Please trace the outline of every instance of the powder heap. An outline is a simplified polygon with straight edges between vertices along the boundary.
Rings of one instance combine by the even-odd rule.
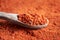
[[[43,15],[39,15],[35,13],[36,14],[20,14],[19,16],[19,20],[23,22],[24,23],[25,23],[29,25],[42,25],[46,23],[46,20],[44,16]]]

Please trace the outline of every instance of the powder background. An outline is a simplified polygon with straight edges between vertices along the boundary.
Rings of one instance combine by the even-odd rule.
[[[6,22],[1,24],[0,22],[0,40],[60,40],[60,0],[0,0],[0,11],[8,12],[21,14],[22,13],[36,13],[46,16],[49,20],[50,21],[49,25],[45,28],[36,30],[32,30],[24,28],[21,28],[21,26],[18,26],[13,24],[13,26],[9,21],[8,23]],[[0,21],[1,21],[1,20],[0,19]]]

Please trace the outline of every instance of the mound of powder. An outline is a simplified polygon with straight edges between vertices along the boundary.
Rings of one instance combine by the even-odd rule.
[[[25,23],[29,25],[42,25],[46,23],[46,20],[44,16],[43,15],[39,15],[35,13],[36,14],[20,14],[18,19],[24,23]]]

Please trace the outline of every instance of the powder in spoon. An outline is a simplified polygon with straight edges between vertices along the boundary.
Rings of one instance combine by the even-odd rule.
[[[28,24],[29,25],[42,25],[46,23],[46,20],[44,16],[43,15],[33,14],[20,14],[18,19],[24,23]]]

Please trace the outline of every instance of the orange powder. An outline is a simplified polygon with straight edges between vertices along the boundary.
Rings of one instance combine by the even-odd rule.
[[[19,20],[29,25],[42,25],[46,23],[46,20],[44,16],[43,15],[39,15],[35,13],[36,14],[20,14],[19,16]]]
[[[22,13],[21,15],[20,14],[19,17],[20,15],[19,20],[22,16],[20,16],[23,15],[23,13],[25,13],[27,13],[26,15],[29,15],[29,17],[31,17],[31,20],[33,20],[31,14],[28,14],[28,13],[28,11],[34,15],[34,13],[38,13],[38,14],[40,17],[38,17],[39,19],[43,19],[41,18],[42,16],[39,14],[45,14],[44,16],[46,16],[49,20],[50,21],[49,25],[45,28],[40,29],[36,30],[32,30],[25,28],[20,28],[23,26],[18,26],[13,24],[9,22],[3,21],[5,20],[0,20],[0,40],[60,40],[60,0],[25,0],[27,1],[23,0],[0,0],[0,11],[14,13],[18,13],[18,14]],[[36,16],[35,19],[38,20],[37,18]],[[39,20],[43,22],[45,21],[41,20]],[[46,14],[44,13],[46,12]],[[37,16],[37,14],[35,15]],[[26,18],[28,17],[26,17],[24,17]],[[28,18],[29,20],[30,18]],[[28,10],[29,9],[31,10]],[[25,21],[25,20],[24,19],[24,21]],[[35,22],[35,21],[34,20],[34,22]]]

